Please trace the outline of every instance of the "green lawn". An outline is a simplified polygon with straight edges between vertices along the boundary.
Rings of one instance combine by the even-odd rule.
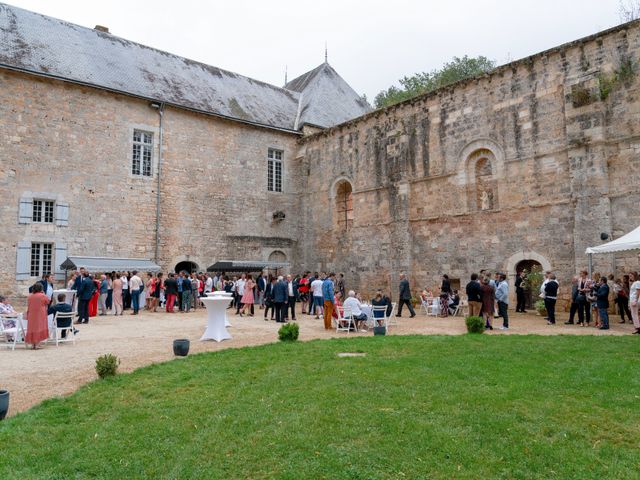
[[[358,338],[273,345],[203,354],[148,367],[110,380],[91,383],[69,398],[49,400],[0,424],[0,479],[143,478],[227,478],[346,479],[430,478],[640,479],[640,339],[630,337],[559,336],[555,337],[467,335]],[[337,358],[337,352],[366,351],[365,358]]]

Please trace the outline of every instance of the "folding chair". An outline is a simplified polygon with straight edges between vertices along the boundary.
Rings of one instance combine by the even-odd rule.
[[[388,316],[384,315],[386,316],[387,328],[391,325],[398,325],[398,320],[396,316],[397,307],[397,303],[396,302],[392,302],[392,307],[391,312]]]
[[[54,319],[55,335],[56,347],[60,344],[58,343],[71,342],[75,345],[75,339],[73,323],[74,312],[56,312]],[[58,321],[64,319],[70,321],[68,327],[62,327],[58,326]],[[62,332],[66,332],[64,339],[62,336]]]
[[[17,320],[17,316],[0,316],[0,337],[5,341],[0,345],[10,348],[15,349],[16,339],[18,335]]]
[[[380,326],[385,326],[388,330],[389,320],[386,314],[387,308],[386,304],[381,306],[372,306],[372,313],[373,327]],[[378,321],[382,323],[382,325],[378,325]],[[378,312],[378,315],[375,313]]]
[[[23,314],[19,314],[16,316],[5,316],[0,319],[0,336],[4,337],[5,342],[4,342],[3,346],[9,347],[14,351],[17,343],[25,343],[24,340],[26,336],[26,320],[23,320]],[[9,320],[16,325],[8,328],[4,326],[4,321]]]
[[[338,308],[338,318],[336,322],[336,333],[341,331],[345,331],[348,333],[351,331],[351,327],[357,333],[357,327],[350,310],[340,306]]]
[[[460,299],[459,303],[458,304],[453,310],[451,314],[452,316],[456,316],[460,313],[464,315],[464,309],[468,307],[468,303],[466,299]]]
[[[421,299],[421,310],[424,310],[425,314],[427,315],[431,314],[428,312],[431,310],[429,310],[433,303],[433,298],[431,297],[427,297],[426,299],[424,298]]]

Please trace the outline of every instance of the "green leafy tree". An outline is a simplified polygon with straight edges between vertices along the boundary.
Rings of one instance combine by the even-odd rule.
[[[495,68],[496,62],[483,56],[472,58],[465,56],[461,58],[455,57],[440,69],[429,72],[423,72],[410,76],[406,76],[399,80],[400,87],[392,86],[376,95],[375,100],[376,109],[395,104],[400,102],[437,89],[464,79],[473,77],[487,72]]]

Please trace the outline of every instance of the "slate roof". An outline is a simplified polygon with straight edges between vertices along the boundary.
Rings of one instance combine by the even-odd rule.
[[[301,100],[299,116],[296,126],[300,127],[306,123],[323,127],[329,127],[355,118],[371,111],[370,105],[357,94],[335,70],[326,62],[316,68],[296,78],[285,85],[286,89],[298,92],[302,95]]]
[[[321,81],[308,101],[303,93],[304,105],[300,105],[301,93],[276,86],[123,39],[117,36],[0,3],[0,67],[11,68],[133,95],[186,108],[280,129],[294,130],[299,112],[303,112],[304,118],[317,125],[329,127],[355,117],[361,111],[354,108],[350,110],[336,109],[331,98],[322,99],[322,95],[333,96],[330,86]],[[336,93],[340,98],[344,95],[346,83],[342,79],[334,85],[340,89]],[[312,99],[318,100],[322,105],[308,105]],[[354,113],[346,119],[347,111]]]

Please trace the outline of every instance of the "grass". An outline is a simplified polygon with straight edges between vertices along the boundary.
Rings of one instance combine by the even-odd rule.
[[[629,479],[640,478],[640,374],[640,346],[637,338],[574,336],[466,336],[442,337],[378,337],[277,344],[198,355],[141,369],[133,373],[89,384],[70,397],[49,400],[28,411],[0,423],[0,479],[140,478],[167,479],[203,478],[362,479],[430,478],[439,479]],[[337,358],[337,352],[365,351],[366,357]]]

